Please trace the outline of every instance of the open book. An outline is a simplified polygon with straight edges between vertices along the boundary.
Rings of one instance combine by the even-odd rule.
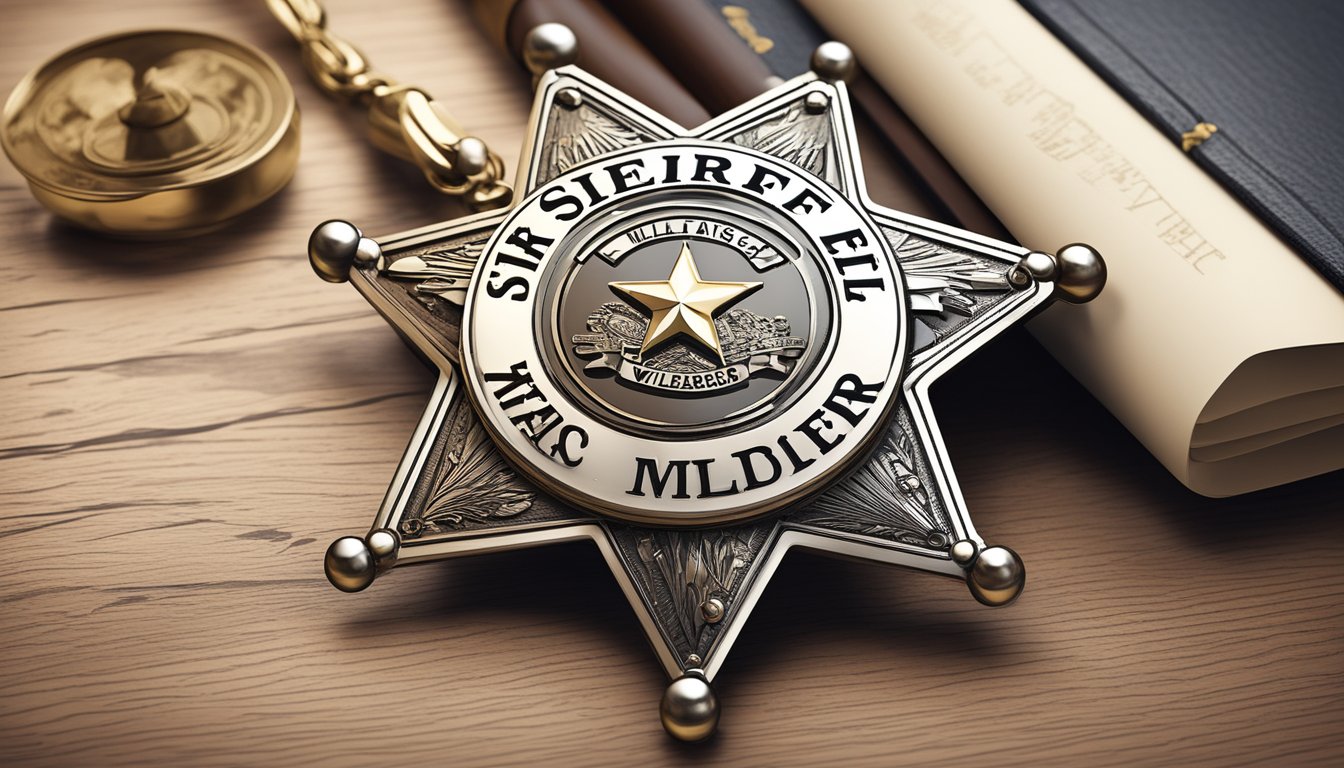
[[[1204,495],[1223,496],[1247,492],[1344,467],[1344,297],[1113,90],[1036,20],[1012,0],[802,0],[834,37],[851,44],[868,73],[891,95],[1011,232],[1024,244],[1048,248],[1080,235],[1106,255],[1111,277],[1101,297],[1087,306],[1057,306],[1033,322],[1032,331],[1183,483]]]

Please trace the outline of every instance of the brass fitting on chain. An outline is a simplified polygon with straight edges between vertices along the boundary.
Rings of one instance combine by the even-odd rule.
[[[415,164],[434,188],[444,194],[462,197],[473,211],[503,207],[512,201],[512,188],[504,182],[505,164],[481,139],[469,136],[444,108],[421,89],[400,83],[375,71],[358,47],[326,30],[326,12],[317,0],[267,0],[268,8],[302,48],[302,62],[317,85],[327,94],[358,103],[368,111],[370,141],[379,149]]]

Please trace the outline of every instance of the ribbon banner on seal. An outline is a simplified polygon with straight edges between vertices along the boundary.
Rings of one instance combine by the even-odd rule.
[[[588,321],[589,334],[577,334],[572,337],[575,354],[583,357],[596,356],[584,369],[591,372],[607,368],[624,381],[640,387],[689,394],[710,393],[739,386],[758,373],[769,371],[785,375],[808,345],[805,339],[788,335],[788,323],[784,318],[770,319],[746,310],[734,309],[714,321],[724,345],[724,365],[715,366],[714,361],[683,345],[675,345],[645,361],[640,360],[639,352],[647,320],[625,305],[609,301],[593,312]]]

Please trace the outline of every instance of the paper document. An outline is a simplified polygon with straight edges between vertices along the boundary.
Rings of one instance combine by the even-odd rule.
[[[853,47],[862,66],[884,87],[1024,246],[1050,252],[1080,239],[1096,247],[1107,260],[1111,278],[1101,296],[1087,306],[1056,305],[1031,324],[1032,333],[1184,483],[1205,496],[1240,494],[1344,467],[1344,298],[1027,12],[1012,0],[803,0],[832,35]]]

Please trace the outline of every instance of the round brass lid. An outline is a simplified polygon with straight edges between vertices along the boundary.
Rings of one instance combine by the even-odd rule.
[[[59,54],[23,79],[5,103],[0,139],[5,152],[28,181],[35,196],[53,212],[82,226],[107,233],[136,237],[172,237],[206,231],[268,199],[290,180],[297,164],[299,142],[297,109],[292,89],[274,62],[251,47],[205,33],[159,29],[99,38]]]

